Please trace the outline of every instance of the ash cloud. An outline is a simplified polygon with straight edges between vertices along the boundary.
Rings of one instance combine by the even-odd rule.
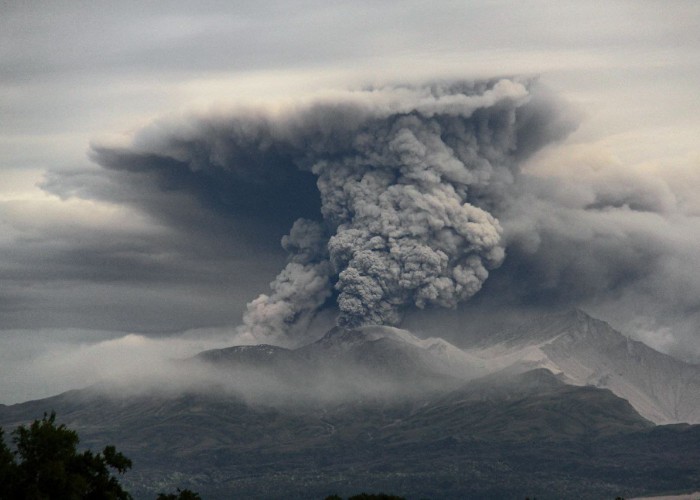
[[[320,310],[335,309],[340,325],[398,324],[405,312],[420,308],[454,308],[474,296],[477,305],[545,309],[581,306],[632,334],[636,327],[648,341],[658,329],[667,340],[669,328],[674,328],[675,350],[696,345],[699,280],[694,270],[700,265],[693,249],[699,239],[693,186],[700,186],[698,180],[674,168],[625,165],[606,157],[592,145],[577,146],[560,141],[578,126],[580,115],[533,79],[510,79],[377,88],[337,94],[281,110],[251,109],[156,123],[138,132],[128,147],[94,146],[92,156],[105,170],[88,176],[59,174],[47,180],[44,188],[65,197],[97,198],[136,206],[202,249],[255,252],[262,242],[282,244],[288,259],[268,291],[249,302],[243,314],[242,330],[262,341],[294,345]]]
[[[289,254],[289,262],[270,285],[272,291],[270,295],[262,294],[248,304],[247,309],[243,317],[244,329],[255,338],[281,337],[293,329],[303,332],[307,329],[315,313],[332,294],[331,280],[333,275],[333,268],[328,259],[327,240],[323,226],[319,223],[305,219],[298,219],[294,224],[289,234],[282,239],[282,246]]]
[[[700,239],[700,221],[690,193],[700,186],[696,173],[697,159],[676,159],[674,163],[626,165],[600,151],[600,146],[586,145],[581,147],[555,148],[533,159],[533,175],[524,177],[509,205],[501,216],[508,238],[508,260],[488,284],[487,295],[535,307],[567,307],[574,303],[610,321],[625,332],[661,350],[691,361],[700,359],[697,337],[700,326],[700,272],[700,258],[695,250]],[[673,332],[673,341],[669,341],[669,330]]]
[[[574,123],[556,115],[549,101],[543,98],[532,79],[506,78],[497,80],[379,88],[344,94],[282,112],[242,111],[228,117],[202,118],[178,124],[158,123],[139,132],[128,148],[93,146],[93,158],[110,172],[126,179],[145,178],[161,192],[188,193],[216,213],[277,223],[292,216],[299,217],[282,243],[289,254],[287,265],[271,284],[271,291],[248,303],[243,326],[260,336],[280,337],[309,322],[319,308],[332,296],[339,310],[338,324],[351,327],[369,324],[398,324],[406,307],[453,307],[478,292],[491,271],[502,264],[506,252],[502,226],[491,212],[501,204],[519,174],[517,164],[543,144],[569,132]],[[159,203],[146,203],[145,208],[156,214],[168,211]]]

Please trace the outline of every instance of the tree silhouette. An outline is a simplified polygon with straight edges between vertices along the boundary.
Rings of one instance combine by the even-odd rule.
[[[14,456],[8,447],[4,440],[4,432],[2,428],[0,428],[0,485],[8,485],[12,477],[16,474],[15,467]],[[0,491],[0,498],[4,498],[2,491]]]
[[[156,500],[202,500],[199,494],[195,493],[188,489],[183,490],[177,489],[177,494],[170,494],[160,493]]]
[[[116,450],[114,446],[108,446],[100,453],[95,454],[89,450],[78,454],[77,447],[79,440],[77,433],[63,425],[56,425],[55,420],[56,416],[53,411],[50,415],[45,414],[41,420],[35,420],[29,427],[21,426],[12,432],[13,440],[16,449],[13,453],[4,442],[2,430],[0,428],[0,482],[2,486],[0,493],[0,499],[24,499],[41,500],[45,499],[128,500],[132,497],[121,486],[113,473],[123,474],[132,466],[131,461]]]
[[[113,446],[106,446],[101,453],[95,454],[89,450],[78,454],[77,448],[79,438],[76,432],[67,428],[64,424],[56,425],[56,415],[53,411],[50,415],[45,414],[41,420],[36,420],[28,427],[22,425],[12,432],[15,451],[11,450],[5,442],[3,430],[0,426],[0,500],[132,500],[131,495],[121,487],[114,473],[123,474],[132,467],[132,462]],[[183,490],[178,489],[176,494],[160,493],[156,500],[202,500],[199,494],[187,489]]]
[[[363,492],[359,494],[348,497],[348,500],[405,500],[405,498],[403,497],[381,493],[373,494],[368,494]],[[343,500],[340,496],[336,495],[326,496],[325,500]]]

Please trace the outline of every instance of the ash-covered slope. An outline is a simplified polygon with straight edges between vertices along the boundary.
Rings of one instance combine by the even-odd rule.
[[[627,401],[644,417],[658,424],[677,423],[700,423],[700,367],[658,352],[642,343],[626,337],[602,321],[593,318],[578,309],[563,313],[546,315],[493,335],[472,338],[462,349],[440,338],[420,339],[406,330],[382,326],[371,326],[354,329],[333,328],[320,340],[295,350],[265,345],[236,347],[202,353],[197,358],[230,371],[244,367],[258,371],[273,385],[279,380],[321,395],[366,395],[374,390],[378,396],[402,396],[415,392],[453,387],[456,382],[470,380],[492,373],[502,372],[514,374],[537,368],[548,369],[569,384],[606,388]]]
[[[473,378],[483,374],[482,360],[469,355],[459,348],[440,338],[421,339],[406,330],[385,326],[367,326],[353,329],[334,328],[318,341],[303,347],[295,351],[308,359],[334,359],[350,356],[352,363],[374,367],[381,366],[395,370],[398,364],[405,363],[404,370],[423,376],[448,376],[462,379]]]
[[[578,309],[565,313],[546,316],[526,323],[515,329],[486,338],[465,348],[467,353],[484,361],[492,372],[503,369],[520,371],[537,367],[544,367],[561,376],[567,383],[607,388],[620,397],[628,400],[641,415],[657,424],[674,423],[700,423],[700,366],[687,363],[659,352],[618,332],[604,322],[593,318]]]
[[[573,386],[565,383],[546,369],[537,369],[515,375],[496,374],[472,381],[459,388],[433,400],[427,405],[416,410],[408,421],[415,432],[436,432],[432,426],[436,420],[440,422],[441,432],[455,436],[488,436],[489,440],[509,440],[517,442],[571,440],[581,437],[591,438],[649,429],[654,425],[640,416],[628,402],[616,396],[612,392],[592,387]]]
[[[255,378],[258,389],[282,391],[297,398],[303,396],[315,400],[354,397],[369,397],[396,398],[455,387],[466,379],[480,375],[482,371],[475,368],[481,361],[470,357],[458,348],[440,339],[419,339],[407,331],[391,327],[371,326],[354,329],[334,328],[319,340],[294,350],[267,345],[241,346],[202,352],[193,359],[216,369],[225,377],[229,376]]]

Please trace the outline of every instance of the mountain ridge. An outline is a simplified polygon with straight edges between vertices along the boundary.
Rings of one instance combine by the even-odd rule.
[[[306,498],[338,493],[346,495],[368,488],[393,492],[412,498],[501,498],[534,494],[539,498],[573,497],[586,499],[668,491],[671,486],[692,488],[700,478],[700,426],[655,426],[609,390],[568,385],[541,368],[509,378],[500,373],[467,383],[456,390],[406,401],[348,401],[317,406],[281,407],[250,403],[232,395],[190,392],[177,395],[145,394],[124,398],[83,390],[0,409],[0,423],[4,428],[34,418],[50,407],[57,411],[60,421],[79,431],[83,445],[98,449],[111,442],[134,461],[134,473],[125,476],[125,483],[138,499],[151,497],[160,489],[191,488],[212,499],[233,497],[260,498]],[[658,461],[659,447],[667,460]]]
[[[659,352],[641,342],[632,339],[615,330],[607,323],[592,317],[580,310],[575,310],[552,316],[548,323],[546,317],[533,320],[512,331],[484,339],[478,345],[465,348],[466,353],[491,362],[493,369],[513,369],[520,365],[524,370],[542,366],[562,375],[567,382],[577,385],[591,385],[612,390],[617,395],[628,400],[642,415],[658,424],[675,423],[700,423],[700,367]]]
[[[137,499],[151,497],[159,490],[186,487],[200,492],[207,498],[280,498],[304,498],[353,493],[368,488],[412,497],[473,498],[536,497],[598,499],[692,489],[700,482],[700,425],[657,425],[612,389],[574,381],[575,376],[603,373],[609,361],[622,363],[622,375],[637,374],[633,369],[664,370],[670,378],[681,365],[621,335],[605,323],[575,312],[522,325],[515,333],[504,332],[463,350],[439,338],[422,339],[403,329],[375,326],[353,330],[333,329],[320,339],[297,350],[262,344],[205,351],[176,365],[187,374],[205,370],[207,383],[187,384],[179,390],[155,385],[124,392],[106,385],[71,391],[53,397],[0,408],[0,425],[8,429],[56,409],[61,422],[79,431],[83,445],[97,449],[113,443],[135,462],[134,473],[124,480]],[[460,377],[459,364],[480,362],[472,374]],[[631,377],[629,387],[638,387],[637,405],[646,388]]]
[[[700,367],[659,352],[640,342],[622,334],[603,321],[592,317],[580,309],[540,316],[495,334],[476,339],[460,348],[438,337],[419,338],[406,330],[383,326],[370,326],[348,330],[336,327],[314,342],[293,350],[274,347],[258,347],[275,351],[255,359],[262,364],[274,358],[285,358],[288,369],[306,373],[313,379],[315,370],[337,363],[336,371],[347,365],[362,366],[369,374],[382,372],[395,383],[412,380],[419,384],[429,381],[434,386],[451,381],[470,380],[501,371],[513,374],[543,367],[558,375],[568,384],[609,389],[618,396],[629,401],[642,416],[658,424],[683,423],[700,423]],[[236,352],[234,347],[217,354],[213,351],[199,356],[213,363],[215,355],[225,359],[224,352]],[[243,364],[243,354],[238,354],[238,362]]]

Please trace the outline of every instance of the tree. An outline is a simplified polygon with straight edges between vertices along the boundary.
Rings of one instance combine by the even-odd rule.
[[[132,462],[113,446],[106,446],[101,453],[95,454],[91,451],[77,452],[79,438],[76,432],[67,428],[64,424],[55,425],[56,415],[54,411],[49,415],[45,414],[41,420],[35,420],[29,427],[21,426],[12,432],[16,451],[12,452],[5,442],[3,430],[0,426],[0,500],[132,500],[131,495],[122,488],[112,471],[122,475],[132,467]],[[177,494],[160,493],[156,500],[202,500],[199,494],[187,489],[181,491],[178,487]]]
[[[405,498],[403,497],[381,493],[373,494],[368,494],[364,492],[350,497],[349,496],[348,500],[405,500]],[[343,500],[340,496],[336,495],[326,496],[325,500]]]
[[[2,428],[0,428],[0,485],[8,485],[11,479],[16,473],[16,465],[14,461],[14,456],[4,441],[4,432]],[[0,492],[0,498],[4,498],[1,490]]]
[[[405,498],[403,497],[387,494],[382,493],[374,494],[368,494],[363,492],[357,495],[354,495],[348,498],[348,500],[405,500]]]
[[[0,492],[0,499],[21,499],[42,500],[46,499],[85,500],[128,500],[132,497],[122,488],[112,471],[123,475],[132,465],[131,461],[111,446],[106,446],[102,452],[95,454],[89,450],[78,454],[77,447],[79,440],[77,433],[63,425],[55,425],[56,414],[52,412],[48,417],[45,413],[41,420],[35,420],[29,427],[21,426],[12,432],[16,452],[10,451],[4,441],[2,429],[0,429],[0,482],[3,486]]]
[[[156,500],[202,500],[199,494],[195,493],[188,489],[183,490],[177,489],[177,494],[170,494],[160,493]]]

